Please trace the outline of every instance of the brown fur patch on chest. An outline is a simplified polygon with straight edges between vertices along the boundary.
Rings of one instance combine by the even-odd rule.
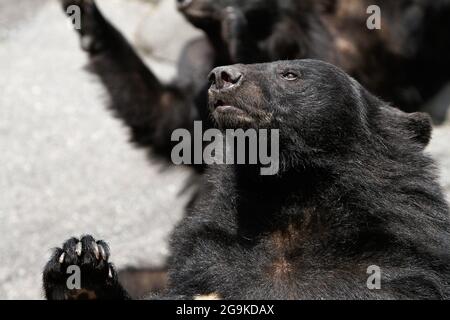
[[[69,300],[96,300],[97,298],[97,296],[95,292],[91,290],[84,289],[81,289],[77,290],[72,290],[67,293],[66,294],[66,299]]]
[[[303,209],[302,217],[297,221],[292,221],[287,224],[287,227],[282,230],[277,230],[270,235],[269,239],[270,246],[272,251],[271,254],[274,258],[271,264],[268,268],[268,272],[269,276],[275,279],[279,279],[288,278],[293,273],[301,258],[300,256],[302,245],[303,247],[308,240],[310,233],[310,228],[314,219],[315,208]]]

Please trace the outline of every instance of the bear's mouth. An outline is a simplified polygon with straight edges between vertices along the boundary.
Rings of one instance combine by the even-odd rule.
[[[248,123],[253,121],[253,119],[249,113],[243,109],[223,99],[216,99],[212,104],[212,115],[219,125],[223,125],[227,126],[231,128],[238,128],[243,127]]]
[[[220,113],[243,113],[241,114],[247,113],[241,109],[236,107],[233,105],[226,103],[222,100],[218,99],[214,104],[214,111]]]

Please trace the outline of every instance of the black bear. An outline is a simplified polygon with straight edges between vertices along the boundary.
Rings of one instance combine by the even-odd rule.
[[[276,175],[260,176],[260,165],[215,165],[206,170],[198,200],[172,234],[168,289],[163,298],[192,298],[205,296],[229,299],[450,299],[450,222],[449,209],[436,179],[433,161],[423,152],[431,137],[431,124],[427,115],[419,113],[408,114],[393,108],[368,92],[355,80],[336,67],[316,60],[294,60],[252,65],[238,65],[216,68],[210,74],[209,108],[217,127],[222,130],[243,128],[259,130],[266,128],[279,130],[279,171]],[[56,251],[44,269],[44,286],[47,299],[94,298],[125,299],[129,297],[118,282],[112,265],[108,262],[109,252],[106,244],[87,236],[80,240],[72,238]],[[68,290],[66,268],[70,265],[81,266],[82,285],[80,290]],[[377,287],[372,287],[369,279],[374,269]]]
[[[281,60],[310,58],[324,60],[340,67],[359,81],[370,91],[393,103],[397,107],[407,111],[417,111],[450,80],[450,64],[447,58],[450,47],[450,0],[429,1],[419,0],[394,1],[378,0],[191,0],[177,0],[178,8],[191,23],[204,31],[221,62],[225,60],[231,64],[265,62]],[[379,14],[379,26],[372,19],[374,14]]]
[[[303,0],[299,1],[267,0],[240,1],[236,0],[178,0],[180,9],[192,23],[203,29],[208,36],[209,41],[195,40],[187,45],[179,61],[179,74],[171,85],[163,85],[146,66],[118,30],[111,25],[98,9],[93,0],[62,0],[64,10],[74,4],[80,6],[82,15],[80,33],[82,46],[90,55],[90,70],[99,76],[111,96],[111,108],[130,128],[133,142],[149,149],[153,155],[161,156],[169,160],[173,144],[171,134],[176,127],[192,130],[194,120],[201,120],[204,128],[213,127],[207,105],[207,75],[214,67],[239,62],[250,63],[299,58],[314,58],[327,61],[341,67],[371,91],[385,99],[395,101],[395,106],[412,111],[439,90],[450,74],[450,60],[446,58],[450,48],[450,18],[450,1],[445,0],[431,1],[409,0],[405,1],[370,1],[381,7],[383,20],[382,30],[368,30],[366,26],[368,2],[364,0],[350,1],[328,0]],[[203,172],[204,165],[196,165],[197,172]]]

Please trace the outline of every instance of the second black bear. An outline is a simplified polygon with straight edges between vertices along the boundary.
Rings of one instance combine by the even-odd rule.
[[[431,98],[450,81],[450,64],[447,58],[450,47],[450,0],[410,0],[400,1],[378,0],[200,0],[177,0],[179,9],[191,23],[203,30],[215,49],[216,55],[230,64],[266,62],[291,59],[317,59],[329,62],[341,68],[360,82],[371,92],[392,103],[402,110],[411,112],[419,110],[427,100]],[[378,14],[379,30],[372,26],[374,14]]]
[[[423,152],[431,137],[431,125],[427,116],[419,113],[407,114],[391,107],[368,92],[356,81],[334,66],[314,60],[300,60],[252,65],[239,65],[217,68],[210,74],[209,107],[218,128],[279,128],[280,172],[273,176],[261,176],[258,165],[213,166],[206,172],[198,200],[179,224],[171,238],[171,257],[168,262],[169,285],[164,298],[193,298],[204,295],[230,299],[450,299],[450,221],[449,210],[435,175],[433,161]],[[80,240],[73,238],[57,249],[44,270],[44,288],[48,299],[91,298],[129,299],[119,282],[109,260],[107,245],[88,236]],[[83,278],[81,290],[68,290],[66,268],[73,264],[80,266]],[[370,268],[378,268],[380,285],[378,290],[367,286]]]

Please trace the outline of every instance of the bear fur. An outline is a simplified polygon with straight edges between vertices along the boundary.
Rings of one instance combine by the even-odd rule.
[[[324,62],[313,60],[296,60],[252,65],[238,65],[215,69],[210,76],[209,107],[217,128],[270,128],[280,130],[280,170],[277,175],[261,177],[258,165],[216,165],[207,169],[197,201],[177,226],[171,238],[168,290],[162,298],[193,298],[204,295],[225,299],[450,299],[450,232],[449,209],[436,178],[434,163],[424,151],[431,137],[431,124],[427,116],[420,113],[407,114],[392,107],[371,94],[352,78],[336,67]],[[76,263],[90,270],[100,270],[96,277],[86,280],[88,290],[101,292],[97,296],[119,299],[127,297],[110,268],[110,264],[95,244],[94,239],[84,237],[77,256],[77,240],[71,239],[63,248],[57,250],[44,271],[44,284],[48,299],[63,299],[68,295],[65,288],[65,269],[69,263]],[[367,287],[368,271],[373,265],[380,269],[381,288],[373,291]],[[239,81],[224,89],[217,80],[225,73],[239,75]],[[237,112],[225,112],[217,107],[219,102],[234,108]],[[268,116],[261,122],[262,112]]]

